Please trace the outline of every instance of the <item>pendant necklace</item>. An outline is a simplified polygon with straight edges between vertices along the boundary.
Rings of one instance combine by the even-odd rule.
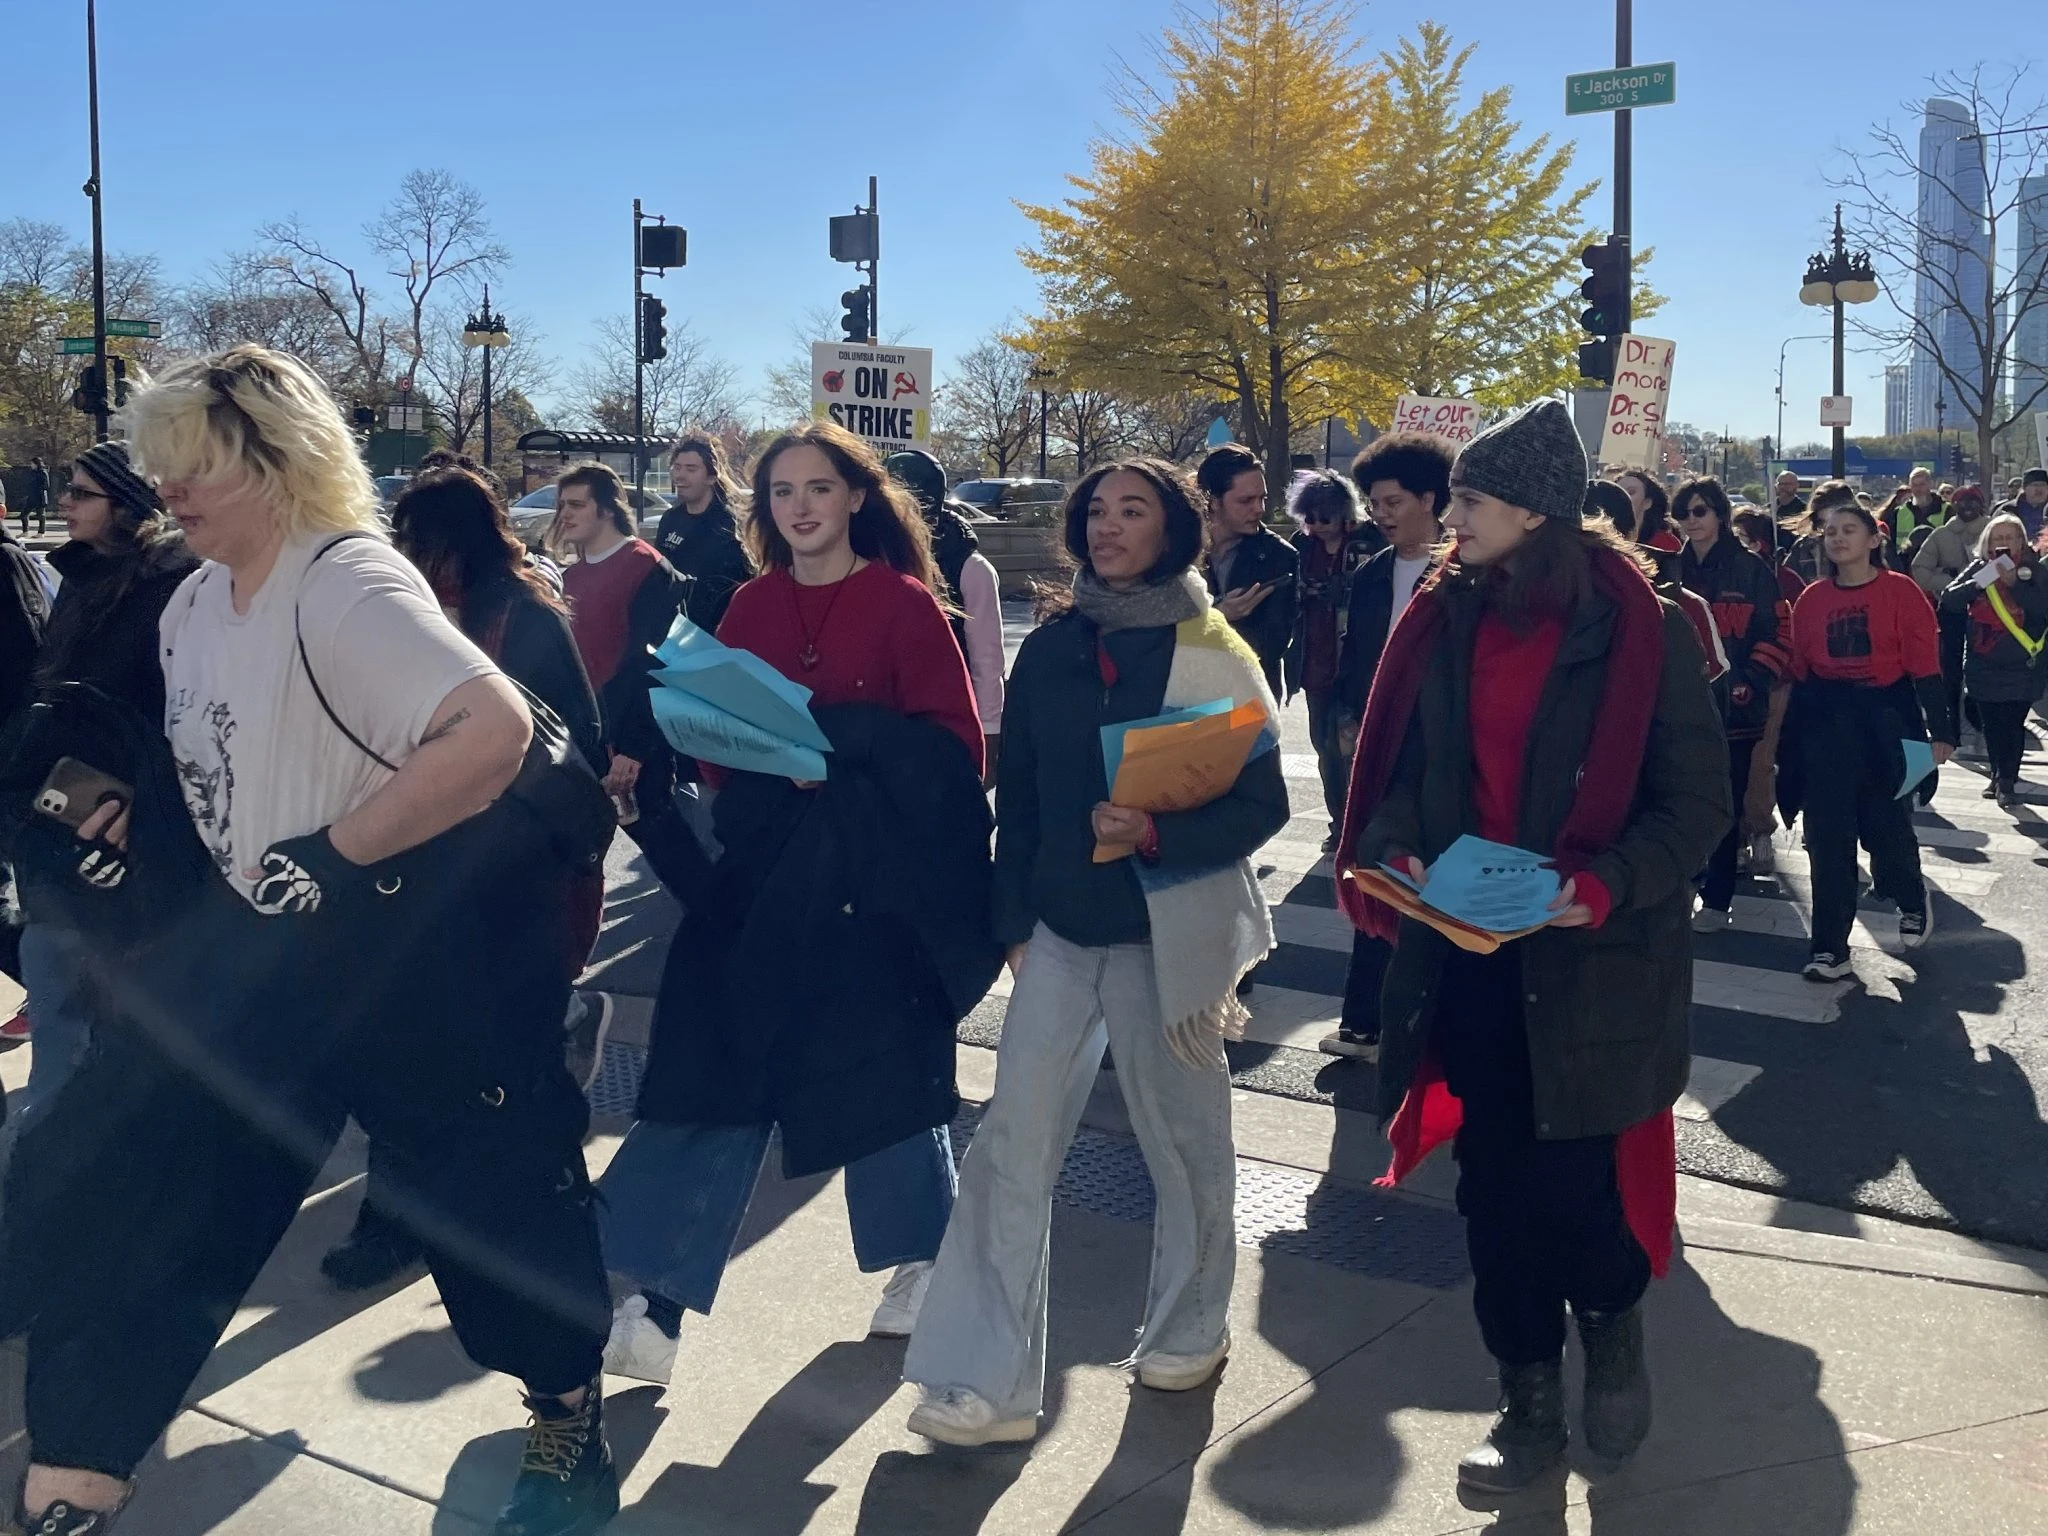
[[[798,586],[792,570],[791,598],[793,611],[802,643],[797,656],[800,667],[807,672],[816,669],[820,659],[817,643],[829,621],[832,611],[859,561],[859,557],[856,553],[846,575],[838,580],[815,629],[805,624],[802,604],[798,596]]]

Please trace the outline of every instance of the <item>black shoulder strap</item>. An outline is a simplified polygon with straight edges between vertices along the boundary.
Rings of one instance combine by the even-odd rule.
[[[322,690],[310,665],[300,624],[299,603],[295,595],[294,610],[294,625],[298,654],[309,683],[319,704],[337,730],[356,748],[388,771],[397,772],[397,767],[372,749],[341,720]],[[343,542],[372,536],[365,532],[343,533],[322,546],[307,564],[307,571],[331,550]]]

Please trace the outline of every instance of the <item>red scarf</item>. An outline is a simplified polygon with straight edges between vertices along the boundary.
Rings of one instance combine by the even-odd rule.
[[[1606,550],[1592,556],[1593,587],[1615,604],[1617,615],[1600,706],[1573,803],[1551,852],[1564,876],[1578,873],[1618,838],[1632,806],[1658,692],[1664,651],[1662,610],[1648,579],[1636,563]],[[1338,900],[1356,927],[1391,942],[1398,927],[1398,915],[1348,879],[1358,838],[1384,797],[1419,698],[1426,668],[1448,620],[1439,570],[1425,581],[1394,628],[1377,669],[1360,733],[1335,863]]]

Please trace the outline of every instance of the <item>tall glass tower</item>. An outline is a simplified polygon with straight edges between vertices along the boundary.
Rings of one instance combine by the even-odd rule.
[[[1976,309],[1985,290],[1989,240],[1983,140],[1976,137],[1977,126],[1966,104],[1936,97],[1926,102],[1918,159],[1918,278],[1914,309],[1919,326],[1911,358],[1908,398],[1912,429],[1931,430],[1937,426],[1936,400],[1946,399],[1945,421],[1952,427],[1968,421],[1978,402],[1966,397],[1977,374],[1977,344],[1966,305]],[[1965,380],[1961,388],[1945,379],[1935,362],[1935,348]],[[1997,323],[1994,315],[1981,315],[1978,328]]]
[[[2018,303],[2025,306],[2017,319],[2011,371],[2014,403],[2024,405],[2048,380],[2048,176],[2034,176],[2021,179],[2017,224],[2017,258],[2019,279],[2015,286]],[[2031,411],[2048,411],[2048,391],[2044,391],[2032,404]]]

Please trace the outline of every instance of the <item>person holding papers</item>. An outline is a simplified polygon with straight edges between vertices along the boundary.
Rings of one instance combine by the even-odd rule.
[[[735,593],[718,639],[766,663],[801,692],[827,748],[802,775],[733,770],[700,750],[721,851],[702,899],[688,911],[666,958],[636,1122],[601,1182],[606,1266],[636,1287],[616,1303],[607,1370],[665,1384],[673,1370],[682,1309],[709,1313],[774,1130],[790,1176],[843,1168],[855,1253],[864,1272],[893,1271],[869,1330],[889,1337],[909,1334],[954,1200],[955,1175],[947,1127],[955,1112],[955,1028],[999,975],[1002,953],[990,930],[990,811],[981,785],[983,736],[965,663],[938,600],[926,528],[907,492],[889,480],[872,448],[834,424],[806,423],[771,442],[755,468],[747,534],[761,574]],[[670,636],[656,681],[666,690],[695,648]]]
[[[1600,1460],[1628,1458],[1649,1430],[1650,1405],[1638,1301],[1669,1261],[1676,1185],[1671,1107],[1688,1081],[1692,879],[1732,820],[1721,726],[1692,623],[1653,589],[1643,558],[1602,519],[1586,520],[1586,457],[1568,410],[1547,399],[1473,438],[1454,464],[1446,524],[1457,542],[1445,565],[1415,595],[1384,649],[1365,715],[1337,858],[1339,900],[1356,925],[1396,942],[1383,993],[1378,1109],[1390,1119],[1392,1183],[1453,1132],[1480,1332],[1499,1367],[1502,1410],[1486,1440],[1460,1460],[1459,1482],[1487,1494],[1523,1488],[1561,1463],[1567,1440],[1561,1369],[1569,1307],[1585,1350],[1584,1440]],[[1429,867],[1474,837],[1549,857],[1555,868],[1546,926],[1455,942],[1449,930],[1368,896],[1357,876],[1391,867],[1430,898]],[[1501,860],[1517,888],[1529,874],[1526,854]]]
[[[1910,811],[1912,793],[1933,789],[1927,769],[1952,757],[1957,729],[1943,678],[1936,615],[1925,593],[1905,574],[1879,567],[1883,536],[1871,512],[1852,501],[1832,503],[1823,513],[1824,555],[1833,573],[1806,588],[1793,609],[1793,686],[1780,747],[1779,800],[1786,819],[1803,810],[1812,881],[1812,952],[1803,975],[1820,983],[1852,974],[1848,951],[1860,885],[1856,854],[1858,841],[1869,851],[1874,892],[1898,903],[1900,942],[1908,950],[1922,945],[1930,932],[1931,912]],[[1920,759],[1919,770],[1907,775],[1908,759]]]
[[[995,933],[1008,948],[1014,988],[999,1050],[998,1088],[963,1165],[960,1196],[904,1366],[923,1392],[908,1424],[914,1432],[957,1446],[1032,1439],[1043,1404],[1051,1192],[1108,1044],[1157,1196],[1152,1277],[1133,1361],[1141,1385],[1179,1392],[1207,1383],[1230,1350],[1227,1317],[1235,1261],[1229,1079],[1221,1044],[1245,1019],[1235,984],[1272,946],[1272,924],[1248,858],[1289,819],[1271,695],[1257,654],[1234,630],[1198,574],[1204,523],[1176,469],[1143,459],[1096,469],[1075,486],[1064,511],[1064,546],[1079,564],[1069,608],[1026,638],[1009,681],[998,774]],[[1208,783],[1202,803],[1154,812],[1112,802],[1112,782],[1137,801],[1134,758],[1152,758],[1159,741],[1187,743],[1181,767]],[[1217,755],[1219,733],[1236,744],[1232,756]]]
[[[2017,782],[2024,750],[2026,714],[2043,689],[2039,659],[2048,629],[2048,583],[2019,516],[2002,512],[1984,527],[1976,559],[1940,597],[1939,613],[1968,618],[1964,683],[1982,721],[1992,771],[1983,794],[2008,810],[2017,804]]]

